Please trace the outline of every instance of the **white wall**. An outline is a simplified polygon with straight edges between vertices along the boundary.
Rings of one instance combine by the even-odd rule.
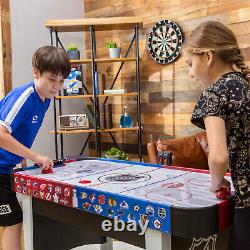
[[[50,35],[49,30],[43,25],[47,19],[58,19],[79,18],[83,17],[83,0],[10,0],[11,31],[12,47],[12,66],[13,88],[22,84],[33,80],[31,62],[32,56],[36,49],[45,45],[50,45]],[[55,159],[54,140],[54,135],[49,135],[48,131],[53,129],[53,99],[51,105],[48,111],[42,126],[32,148],[36,152],[43,154]],[[75,155],[79,154],[84,142],[84,135],[66,135],[64,138],[64,149],[65,155]],[[64,45],[66,45],[71,42],[77,43],[81,52],[83,50],[84,42],[84,33],[59,33],[59,36]],[[63,101],[63,114],[76,113],[82,113],[82,100],[77,100],[69,102]]]

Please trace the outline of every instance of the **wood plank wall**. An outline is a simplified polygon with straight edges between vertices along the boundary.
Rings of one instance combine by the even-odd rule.
[[[142,59],[140,66],[141,78],[142,106],[143,142],[143,151],[146,155],[146,144],[150,139],[151,134],[155,139],[160,136],[165,138],[183,136],[194,133],[199,130],[190,123],[191,112],[201,91],[200,85],[189,79],[186,65],[181,57],[175,62],[168,65],[162,65],[158,64],[152,60],[147,50],[147,36],[155,23],[162,19],[170,19],[178,23],[182,29],[185,36],[198,25],[203,22],[209,20],[218,20],[229,26],[237,36],[240,47],[242,50],[248,65],[250,65],[250,0],[186,0],[186,1],[174,0],[84,0],[85,17],[139,16],[143,16],[144,27],[140,34],[140,55]],[[118,31],[113,32],[101,32],[97,33],[97,57],[102,57],[107,56],[107,51],[104,47],[105,41],[113,39],[121,43],[123,54],[126,49],[133,33],[129,31],[124,32]],[[126,63],[118,80],[117,84],[117,88],[124,87],[129,91],[135,90],[135,76],[134,78],[135,66],[131,63]],[[116,97],[109,102],[113,104],[113,117],[117,126],[119,125],[119,119],[123,104],[128,103],[129,108],[135,119],[135,106],[133,98],[123,99]],[[137,138],[135,133],[118,133],[114,134],[115,137],[125,151],[132,153],[136,151]],[[98,69],[99,72],[106,75],[106,83],[110,83],[119,65],[120,64],[102,64]],[[113,143],[107,134],[101,134],[103,150],[107,150]],[[87,55],[89,55],[90,41],[87,35],[86,43]],[[90,69],[87,69],[87,82],[91,83],[90,73]],[[93,142],[89,145],[93,148]],[[131,157],[135,157],[135,153]]]
[[[4,85],[4,94],[7,94],[12,88],[12,62],[11,45],[11,41],[10,20],[10,13],[9,0],[0,0],[1,8],[1,15],[2,35],[2,47],[3,73],[4,83],[0,83]]]

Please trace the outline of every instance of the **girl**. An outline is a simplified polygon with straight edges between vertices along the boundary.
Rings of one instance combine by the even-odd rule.
[[[230,189],[229,183],[224,178],[226,171],[230,168],[232,181],[235,189],[235,210],[231,236],[229,245],[229,249],[245,250],[250,248],[250,156],[250,91],[249,86],[250,70],[245,64],[235,36],[230,29],[219,22],[209,21],[202,24],[195,29],[186,40],[183,49],[183,55],[185,60],[189,67],[189,73],[191,77],[199,82],[206,88],[201,95],[193,112],[191,121],[197,126],[206,130],[207,134],[209,151],[208,162],[212,180],[211,191],[216,193],[222,187]]]

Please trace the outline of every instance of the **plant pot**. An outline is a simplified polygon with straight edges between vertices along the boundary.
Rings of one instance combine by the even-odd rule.
[[[78,50],[67,50],[67,54],[70,60],[75,60],[80,59],[80,51]]]
[[[121,48],[109,48],[109,52],[110,58],[120,58]]]

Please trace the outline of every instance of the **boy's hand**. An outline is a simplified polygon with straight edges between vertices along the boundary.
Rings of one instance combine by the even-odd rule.
[[[25,158],[24,158],[21,163],[22,168],[27,167],[27,162]]]
[[[32,159],[33,162],[41,167],[42,170],[47,170],[51,168],[53,168],[54,163],[53,162],[53,161],[46,156],[39,155],[37,154],[34,159]]]

